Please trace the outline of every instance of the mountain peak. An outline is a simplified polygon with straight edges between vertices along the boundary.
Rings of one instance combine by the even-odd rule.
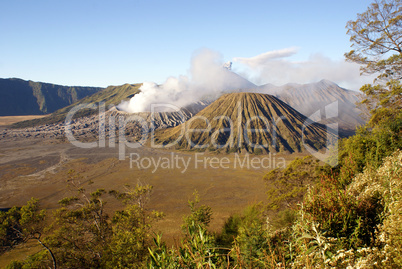
[[[306,117],[272,95],[246,92],[225,94],[198,113],[195,117],[180,125],[170,129],[162,130],[156,134],[156,142],[164,145],[169,144],[173,141],[177,141],[176,148],[195,149],[223,150],[227,152],[277,152],[283,151],[292,152],[299,152],[304,150],[303,143],[307,143],[311,147],[318,149],[325,145],[327,134],[326,128],[319,124],[310,122]],[[332,139],[337,136],[331,134]],[[184,132],[184,136],[180,135]]]
[[[337,84],[332,81],[331,81],[327,79],[323,79],[318,82],[319,84],[330,85],[334,85],[339,87]]]

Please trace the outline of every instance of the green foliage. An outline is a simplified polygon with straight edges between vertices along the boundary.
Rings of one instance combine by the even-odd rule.
[[[294,236],[299,250],[292,264],[297,268],[307,265],[317,267],[330,267],[343,268],[348,266],[352,268],[380,268],[400,268],[402,264],[400,259],[401,247],[400,225],[395,222],[401,220],[400,210],[402,168],[402,155],[401,151],[396,151],[392,156],[388,157],[379,169],[375,170],[368,168],[352,180],[346,189],[339,189],[339,184],[332,184],[329,179],[324,190],[322,185],[317,187],[317,191],[312,190],[306,198],[305,205],[300,211],[300,216],[293,228],[297,230]]]
[[[379,74],[378,79],[392,80],[393,79],[400,80],[402,76],[400,67],[402,62],[402,37],[401,33],[402,15],[402,4],[400,0],[383,0],[379,1],[374,1],[369,7],[366,12],[357,15],[356,21],[349,21],[346,26],[349,34],[353,50],[345,54],[346,59],[363,65],[362,72],[369,74]],[[389,57],[385,59],[381,58],[384,56]]]
[[[372,128],[367,126],[359,128],[356,133],[356,135],[342,141],[340,147],[340,158],[339,177],[342,184],[347,185],[354,176],[363,171],[364,167],[369,166],[375,169],[379,167],[382,163],[384,158],[392,154],[395,150],[402,149],[402,113],[400,109],[394,112],[392,120],[387,121],[383,121]]]
[[[105,211],[105,203],[102,197],[106,192],[100,188],[88,196],[81,189],[79,192],[80,198],[62,199],[63,204],[69,203],[68,207],[64,207],[57,211],[55,224],[56,230],[49,238],[50,245],[54,248],[57,256],[58,262],[72,268],[86,268],[90,267],[99,268],[140,268],[146,259],[151,223],[162,216],[156,212],[148,212],[145,206],[151,192],[152,186],[137,186],[133,188],[126,186],[126,192],[111,191],[110,193],[123,202],[126,206],[124,210],[116,211],[111,219]]]
[[[193,200],[189,200],[188,203],[191,213],[188,215],[184,217],[184,223],[182,227],[183,231],[187,232],[190,226],[198,226],[198,225],[204,228],[207,228],[211,220],[212,214],[212,210],[209,206],[203,205],[199,205],[200,201],[199,195],[197,191],[196,190],[193,194]]]
[[[55,269],[55,260],[52,252],[45,243],[41,239],[45,226],[44,220],[46,215],[46,211],[39,208],[37,199],[33,198],[20,208],[14,207],[6,212],[2,212],[0,215],[1,222],[0,229],[2,248],[3,251],[16,245],[32,239],[37,241],[41,245],[43,246],[44,250],[37,254],[31,257],[31,261],[30,264],[14,262],[12,266],[16,268],[32,268],[31,265],[36,264],[34,268],[42,268],[39,263],[43,262],[49,265],[45,268],[49,268],[51,263]],[[50,255],[52,262],[50,262]]]
[[[230,248],[233,244],[234,241],[238,234],[239,227],[241,223],[241,216],[238,214],[234,214],[229,217],[226,221],[221,231],[217,236],[216,241],[219,246],[226,248]]]
[[[32,199],[28,201],[26,205],[22,206],[21,208],[15,207],[12,208],[6,212],[0,212],[0,234],[1,250],[2,252],[16,245],[26,241],[30,239],[39,239],[43,230],[44,226],[43,221],[46,214],[45,210],[39,210],[38,203],[38,199]]]
[[[54,222],[51,227],[53,231],[47,239],[47,243],[54,252],[59,265],[63,265],[68,268],[81,268],[100,267],[102,264],[102,259],[105,254],[105,248],[110,242],[111,228],[108,222],[109,216],[105,212],[105,203],[101,196],[106,192],[100,189],[87,195],[83,190],[80,190],[77,197],[73,197],[61,200],[60,203],[63,206],[55,212],[54,218]]]
[[[359,200],[367,200],[372,199],[380,195],[382,199],[384,209],[381,213],[382,221],[378,228],[375,239],[380,251],[375,255],[382,256],[382,260],[388,260],[386,264],[388,268],[398,268],[402,266],[402,232],[400,224],[402,217],[401,211],[402,207],[402,151],[397,151],[385,159],[384,163],[379,169],[375,170],[368,168],[354,179],[348,188],[348,192],[355,196]]]
[[[360,90],[365,94],[365,98],[362,102],[369,110],[372,116],[369,122],[369,127],[374,127],[377,125],[383,125],[393,121],[401,118],[400,111],[402,104],[402,86],[400,82],[396,80],[392,80],[383,85],[379,84],[375,85],[368,84],[363,86]]]
[[[278,229],[282,229],[286,227],[290,227],[297,219],[297,209],[296,207],[293,209],[285,209],[280,211],[270,220],[270,224],[271,224],[273,228]]]
[[[129,187],[122,193],[113,191],[112,193],[126,204],[126,208],[121,211],[116,211],[112,220],[112,238],[109,247],[109,256],[106,260],[107,268],[143,268],[143,264],[148,255],[150,229],[153,222],[163,217],[162,213],[156,212],[147,212],[146,205],[152,190],[152,186],[148,185],[142,186],[138,185],[134,188]]]
[[[143,215],[143,211],[139,209],[137,205],[130,205],[125,210],[116,212],[112,221],[113,225],[112,229],[113,233],[109,247],[109,256],[106,260],[106,264],[108,268],[140,268],[148,253],[147,248],[149,231],[150,225],[147,220],[147,216]]]
[[[178,248],[174,248],[168,249],[165,244],[161,241],[161,236],[157,235],[154,239],[155,246],[153,248],[149,248],[150,258],[148,264],[148,268],[220,268],[226,261],[226,254],[222,254],[222,249],[217,246],[215,237],[206,230],[211,218],[212,212],[210,207],[203,205],[198,205],[200,201],[197,191],[193,193],[194,199],[188,202],[191,212],[189,215],[184,217],[184,223],[182,227],[185,237]]]
[[[151,248],[148,248],[149,254],[150,252],[150,257],[149,261],[147,265],[147,268],[151,269],[158,268],[168,268],[166,269],[174,268],[178,268],[179,263],[178,260],[178,256],[177,258],[178,253],[173,249],[168,249],[166,245],[162,240],[162,236],[158,234],[154,238],[154,242],[155,246]]]
[[[268,208],[275,211],[283,210],[283,209],[295,207],[297,203],[302,201],[303,196],[306,192],[309,185],[315,184],[318,178],[319,172],[318,160],[314,160],[311,156],[307,156],[301,159],[297,158],[294,160],[284,169],[274,169],[264,176],[265,181],[268,189],[267,193],[268,199]]]
[[[225,261],[225,255],[220,254],[219,250],[215,244],[215,240],[213,236],[209,234],[203,226],[193,223],[187,227],[186,238],[181,243],[178,249],[173,248],[169,249],[161,241],[160,237],[158,236],[154,239],[155,245],[154,249],[149,249],[150,257],[148,268],[222,268],[221,266]]]
[[[129,185],[125,185],[125,191],[121,192],[114,190],[109,191],[109,195],[110,194],[115,197],[123,203],[127,205],[131,205],[135,204],[139,206],[141,208],[145,208],[145,206],[149,200],[152,192],[153,186],[149,185],[138,185],[138,184],[133,188]]]
[[[288,229],[276,230],[272,226],[263,206],[261,205],[254,205],[245,209],[238,222],[237,229],[237,235],[232,246],[231,257],[234,261],[234,265],[247,268],[276,268],[280,267],[280,264],[285,264],[286,257],[288,254],[289,248],[287,239],[290,235]]]
[[[77,195],[60,200],[61,207],[55,212],[53,222],[46,231],[48,235],[42,242],[38,235],[44,224],[43,220],[44,214],[37,210],[36,201],[33,200],[19,210],[19,222],[21,226],[21,233],[26,237],[37,239],[47,251],[37,253],[28,257],[26,261],[20,262],[14,261],[8,268],[49,268],[53,263],[53,269],[57,266],[61,268],[143,268],[148,256],[149,236],[152,222],[163,216],[157,212],[149,212],[146,208],[146,203],[152,190],[151,186],[137,186],[133,188],[126,186],[125,192],[113,191],[109,192],[126,204],[125,209],[115,212],[111,217],[108,212],[105,199],[106,190],[98,189],[88,194],[85,189],[79,187],[74,182],[75,176],[71,176],[71,184],[77,188]]]
[[[51,268],[52,264],[49,260],[48,257],[48,251],[44,250],[34,254],[29,256],[25,261],[13,261],[5,267],[7,268],[5,269],[33,269],[31,268],[40,269],[46,269]]]
[[[0,238],[1,252],[3,252],[9,248],[23,241],[18,232],[14,228],[15,225],[19,230],[19,221],[21,217],[20,214],[20,208],[14,207],[6,212],[0,212]]]
[[[232,245],[231,255],[235,265],[239,267],[248,268],[342,268],[349,266],[356,268],[377,268],[376,263],[386,268],[399,268],[401,264],[402,239],[400,226],[398,222],[402,221],[400,197],[402,186],[402,154],[397,151],[393,156],[388,158],[377,171],[369,167],[356,177],[350,180],[348,185],[339,184],[337,177],[326,176],[321,179],[320,183],[309,189],[297,214],[291,226],[277,231],[267,220],[263,211],[257,207],[249,208],[239,220],[235,222],[237,236],[235,241]]]
[[[362,69],[363,73],[378,75],[374,85],[365,85],[360,89],[365,95],[362,103],[371,114],[368,125],[358,131],[357,135],[343,143],[343,155],[350,155],[345,161],[351,161],[353,166],[343,163],[345,169],[341,172],[341,178],[346,179],[351,175],[353,176],[363,171],[363,167],[367,165],[377,168],[382,162],[384,158],[396,150],[402,148],[402,87],[401,82],[402,74],[401,70],[402,58],[401,36],[402,14],[402,2],[398,0],[383,0],[372,3],[367,11],[357,16],[357,20],[348,22],[347,26],[354,49],[345,55],[348,60],[363,65]],[[346,176],[342,175],[346,171]]]
[[[236,238],[236,244],[242,254],[242,262],[252,267],[257,267],[259,258],[263,255],[268,246],[265,234],[266,234],[266,226],[267,224],[263,214],[262,208],[259,206],[253,206],[247,208],[243,214],[238,230],[238,235]]]
[[[378,268],[376,264],[386,268],[399,268],[401,264],[401,256],[402,238],[399,223],[402,219],[400,197],[402,186],[402,154],[397,151],[393,156],[388,158],[378,170],[367,169],[352,180],[350,184],[345,188],[337,182],[336,178],[327,177],[322,179],[321,183],[310,189],[307,194],[301,207],[297,212],[297,218],[291,227],[280,230],[272,230],[272,226],[265,221],[262,213],[257,213],[254,208],[246,214],[248,219],[239,225],[238,235],[232,249],[236,266],[248,268],[345,268],[349,266],[353,268]]]
[[[383,207],[381,197],[378,195],[365,199],[356,199],[356,197],[341,189],[334,179],[328,178],[316,187],[311,190],[304,201],[305,211],[311,219],[311,221],[320,224],[320,229],[326,232],[326,236],[337,238],[345,242],[344,245],[347,248],[354,248],[366,246],[371,246],[374,241],[374,237],[377,227],[381,222],[381,214]]]
[[[361,64],[363,73],[377,75],[374,85],[365,85],[360,89],[365,95],[362,103],[371,114],[368,125],[358,131],[357,135],[344,142],[342,146],[344,160],[350,163],[343,163],[344,169],[339,176],[347,183],[346,179],[363,171],[363,166],[371,166],[376,169],[382,162],[384,158],[396,150],[402,148],[402,87],[401,82],[402,74],[401,70],[402,58],[401,36],[402,14],[402,2],[398,0],[380,0],[371,4],[367,11],[358,15],[356,21],[349,21],[347,25],[348,33],[354,49],[345,55],[348,60]]]

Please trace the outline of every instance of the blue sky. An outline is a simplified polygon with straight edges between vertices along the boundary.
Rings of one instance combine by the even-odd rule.
[[[121,0],[111,1],[94,0],[44,1],[0,0],[0,78],[17,77],[23,79],[69,85],[107,86],[147,81],[164,82],[167,77],[187,74],[195,51],[206,48],[222,53],[222,61],[229,61],[236,57],[252,57],[270,51],[295,47],[298,51],[285,59],[289,61],[308,61],[314,54],[335,62],[343,61],[343,54],[349,50],[350,45],[345,26],[347,21],[356,18],[356,14],[364,12],[372,1],[332,1],[328,0],[302,1],[165,1],[144,0],[136,1]],[[251,79],[261,75],[261,70],[252,70],[235,62],[233,68]],[[265,83],[276,78],[266,76],[257,82]],[[276,81],[280,84],[284,79]]]

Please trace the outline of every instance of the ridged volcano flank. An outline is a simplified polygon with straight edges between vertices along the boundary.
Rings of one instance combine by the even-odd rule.
[[[302,151],[304,143],[316,149],[321,148],[338,138],[334,133],[328,133],[324,125],[314,123],[288,105],[273,96],[267,94],[247,93],[232,93],[224,95],[186,122],[171,129],[162,130],[156,134],[155,141],[159,144],[189,149],[204,149],[215,150],[221,148],[227,151],[269,152],[287,151],[291,152]]]

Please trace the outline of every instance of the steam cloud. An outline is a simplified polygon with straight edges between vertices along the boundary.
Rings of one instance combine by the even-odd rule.
[[[168,78],[162,85],[158,85],[152,82],[146,82],[140,87],[141,92],[132,97],[129,102],[123,102],[117,108],[131,113],[138,112],[150,112],[152,104],[172,104],[178,107],[183,107],[194,102],[204,99],[215,98],[223,92],[232,91],[238,89],[247,89],[255,87],[255,85],[225,68],[223,68],[223,62],[222,57],[219,53],[209,50],[204,49],[196,54],[191,61],[190,77],[186,76],[181,76],[177,78],[173,77]]]
[[[345,62],[344,60],[336,61],[319,54],[313,55],[306,61],[297,62],[286,59],[298,52],[298,48],[292,47],[279,50],[269,51],[253,57],[237,57],[232,60],[248,68],[242,75],[250,80],[246,80],[223,66],[229,66],[223,62],[222,55],[214,51],[204,49],[195,54],[191,62],[190,76],[170,77],[161,85],[151,82],[146,82],[140,87],[141,92],[137,94],[128,101],[121,103],[118,108],[130,113],[151,111],[151,104],[169,104],[180,108],[198,101],[207,99],[214,100],[222,93],[237,90],[254,89],[258,87],[249,81],[259,84],[270,83],[277,85],[282,85],[290,82],[295,83],[307,83],[316,82],[322,79],[330,80],[346,88],[357,90],[361,85],[372,82],[372,77],[360,77],[360,65]]]

